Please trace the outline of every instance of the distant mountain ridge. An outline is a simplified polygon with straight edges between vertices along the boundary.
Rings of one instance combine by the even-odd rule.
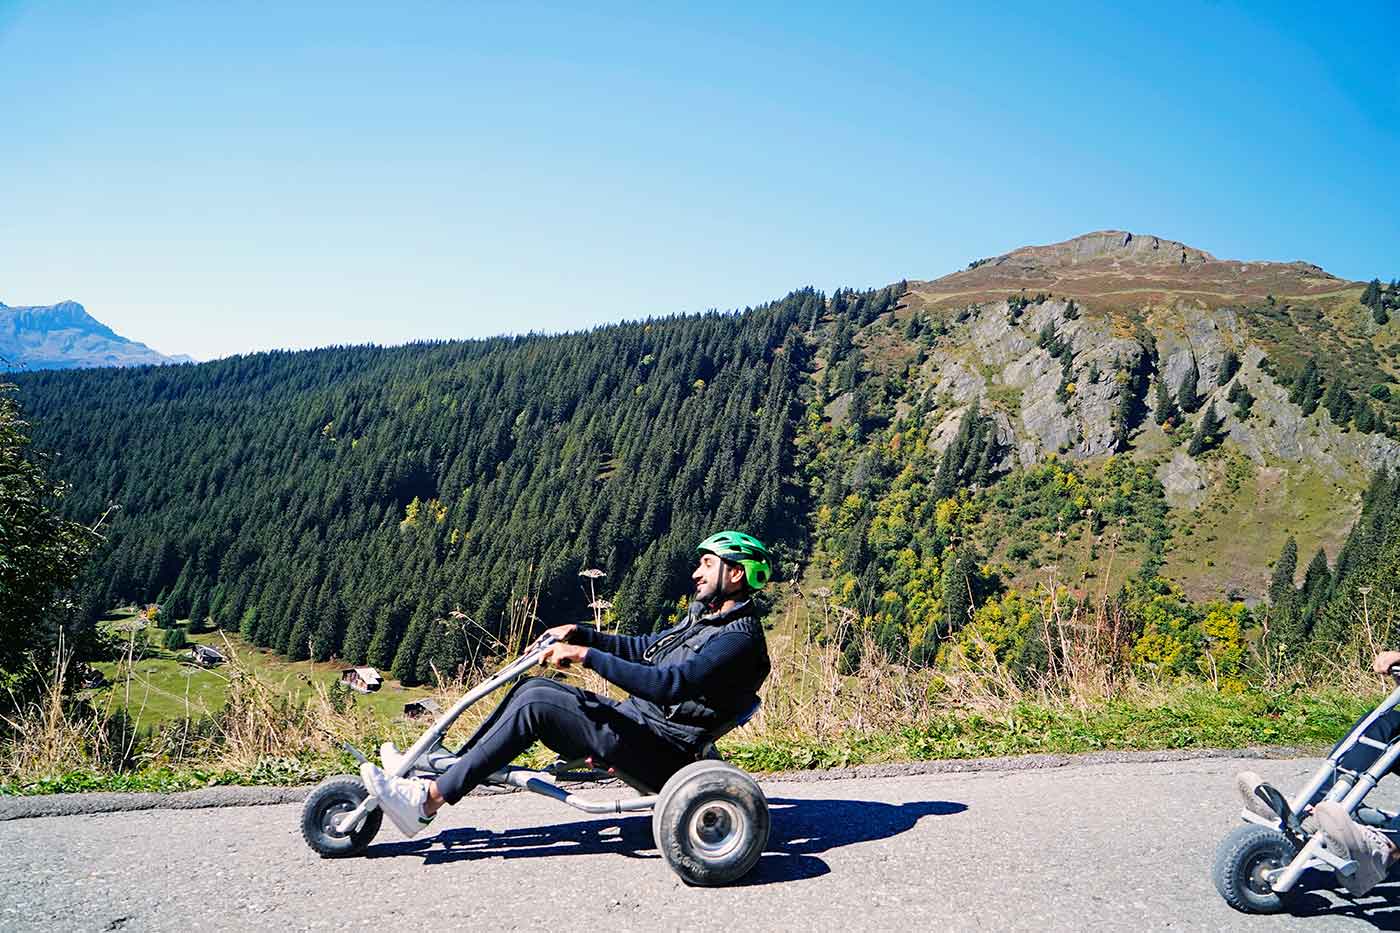
[[[189,356],[167,356],[141,343],[123,337],[90,315],[82,305],[73,301],[65,301],[49,306],[25,306],[13,307],[0,303],[0,371],[152,365],[193,362]]]

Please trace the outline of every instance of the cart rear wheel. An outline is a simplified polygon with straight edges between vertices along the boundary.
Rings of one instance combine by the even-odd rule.
[[[770,817],[766,799],[757,783],[746,772],[720,761],[704,761],[688,765],[671,778],[663,789],[653,816],[654,833],[660,850],[672,869],[688,884],[704,886],[724,885],[748,874],[761,856],[770,832]]]
[[[1231,907],[1245,913],[1270,914],[1282,911],[1286,908],[1286,895],[1276,894],[1265,877],[1266,873],[1288,865],[1296,855],[1296,848],[1279,830],[1251,824],[1236,828],[1220,842],[1212,870],[1212,877],[1218,892]]]
[[[686,782],[688,778],[698,773],[731,766],[719,759],[703,759],[686,765],[667,780],[658,793],[652,812],[653,837],[658,850],[664,853],[665,849],[661,827],[661,816],[674,790]]]
[[[326,779],[311,792],[304,804],[301,819],[302,834],[308,845],[322,857],[331,858],[353,856],[361,853],[375,837],[382,823],[383,813],[377,808],[366,816],[359,828],[348,834],[339,833],[335,828],[335,820],[358,807],[369,794],[358,776],[340,775]]]

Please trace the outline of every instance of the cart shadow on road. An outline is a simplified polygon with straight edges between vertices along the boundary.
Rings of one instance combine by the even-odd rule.
[[[1400,931],[1400,883],[1389,883],[1381,885],[1364,897],[1354,900],[1319,885],[1315,887],[1307,884],[1308,878],[1304,875],[1304,884],[1289,901],[1287,914],[1296,917],[1321,917],[1325,916],[1350,917],[1373,926],[1378,930]]]
[[[893,804],[858,800],[773,798],[769,801],[773,824],[767,848],[758,865],[739,885],[760,885],[813,878],[830,873],[830,866],[816,855],[849,845],[889,838],[912,829],[923,817],[952,815],[968,810],[964,803],[945,801],[922,801]],[[658,859],[649,815],[616,818],[582,819],[550,825],[515,828],[499,833],[469,827],[449,829],[426,839],[371,845],[366,851],[366,858],[418,856],[426,865],[484,858],[517,858],[614,853],[631,858]]]

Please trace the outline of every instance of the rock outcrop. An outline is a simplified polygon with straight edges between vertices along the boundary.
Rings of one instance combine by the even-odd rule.
[[[1069,299],[1039,296],[1034,300],[988,302],[965,309],[960,322],[932,351],[923,371],[934,395],[946,405],[932,414],[939,426],[936,447],[947,441],[967,406],[977,401],[995,419],[999,440],[1009,453],[1004,466],[1029,466],[1054,455],[1078,459],[1104,456],[1129,446],[1120,414],[1126,401],[1139,422],[1149,421],[1156,400],[1146,377],[1153,343],[1157,354],[1157,374],[1176,400],[1187,372],[1195,366],[1200,405],[1178,425],[1174,443],[1184,445],[1208,406],[1214,405],[1228,440],[1259,466],[1281,461],[1312,466],[1340,483],[1383,466],[1400,468],[1400,443],[1386,436],[1337,427],[1321,407],[1308,417],[1261,365],[1265,353],[1252,344],[1236,310],[1183,303],[1147,316],[1133,336],[1124,335],[1111,316],[1072,308]],[[1172,451],[1158,473],[1172,505],[1199,508],[1209,481],[1206,469],[1182,450]],[[1256,400],[1242,419],[1226,398],[1235,380],[1246,386]],[[1217,384],[1228,352],[1240,360],[1239,370],[1223,385]],[[1091,259],[1100,254],[1089,244],[1081,254]]]

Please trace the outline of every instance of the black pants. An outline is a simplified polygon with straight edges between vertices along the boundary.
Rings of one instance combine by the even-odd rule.
[[[538,740],[567,759],[592,756],[657,789],[673,774],[693,758],[621,710],[621,703],[592,692],[544,678],[528,678],[518,682],[467,743],[458,762],[436,781],[446,802],[453,805],[494,771],[504,767]]]
[[[1400,732],[1400,706],[1377,718],[1363,735],[1374,740],[1389,744]],[[1380,756],[1383,751],[1361,744],[1357,744],[1340,758],[1339,763],[1341,767],[1360,772],[1366,771]],[[1400,762],[1396,763],[1388,773],[1400,773]],[[1358,720],[1348,731],[1348,735],[1362,721]],[[1341,745],[1340,741],[1333,751]]]

